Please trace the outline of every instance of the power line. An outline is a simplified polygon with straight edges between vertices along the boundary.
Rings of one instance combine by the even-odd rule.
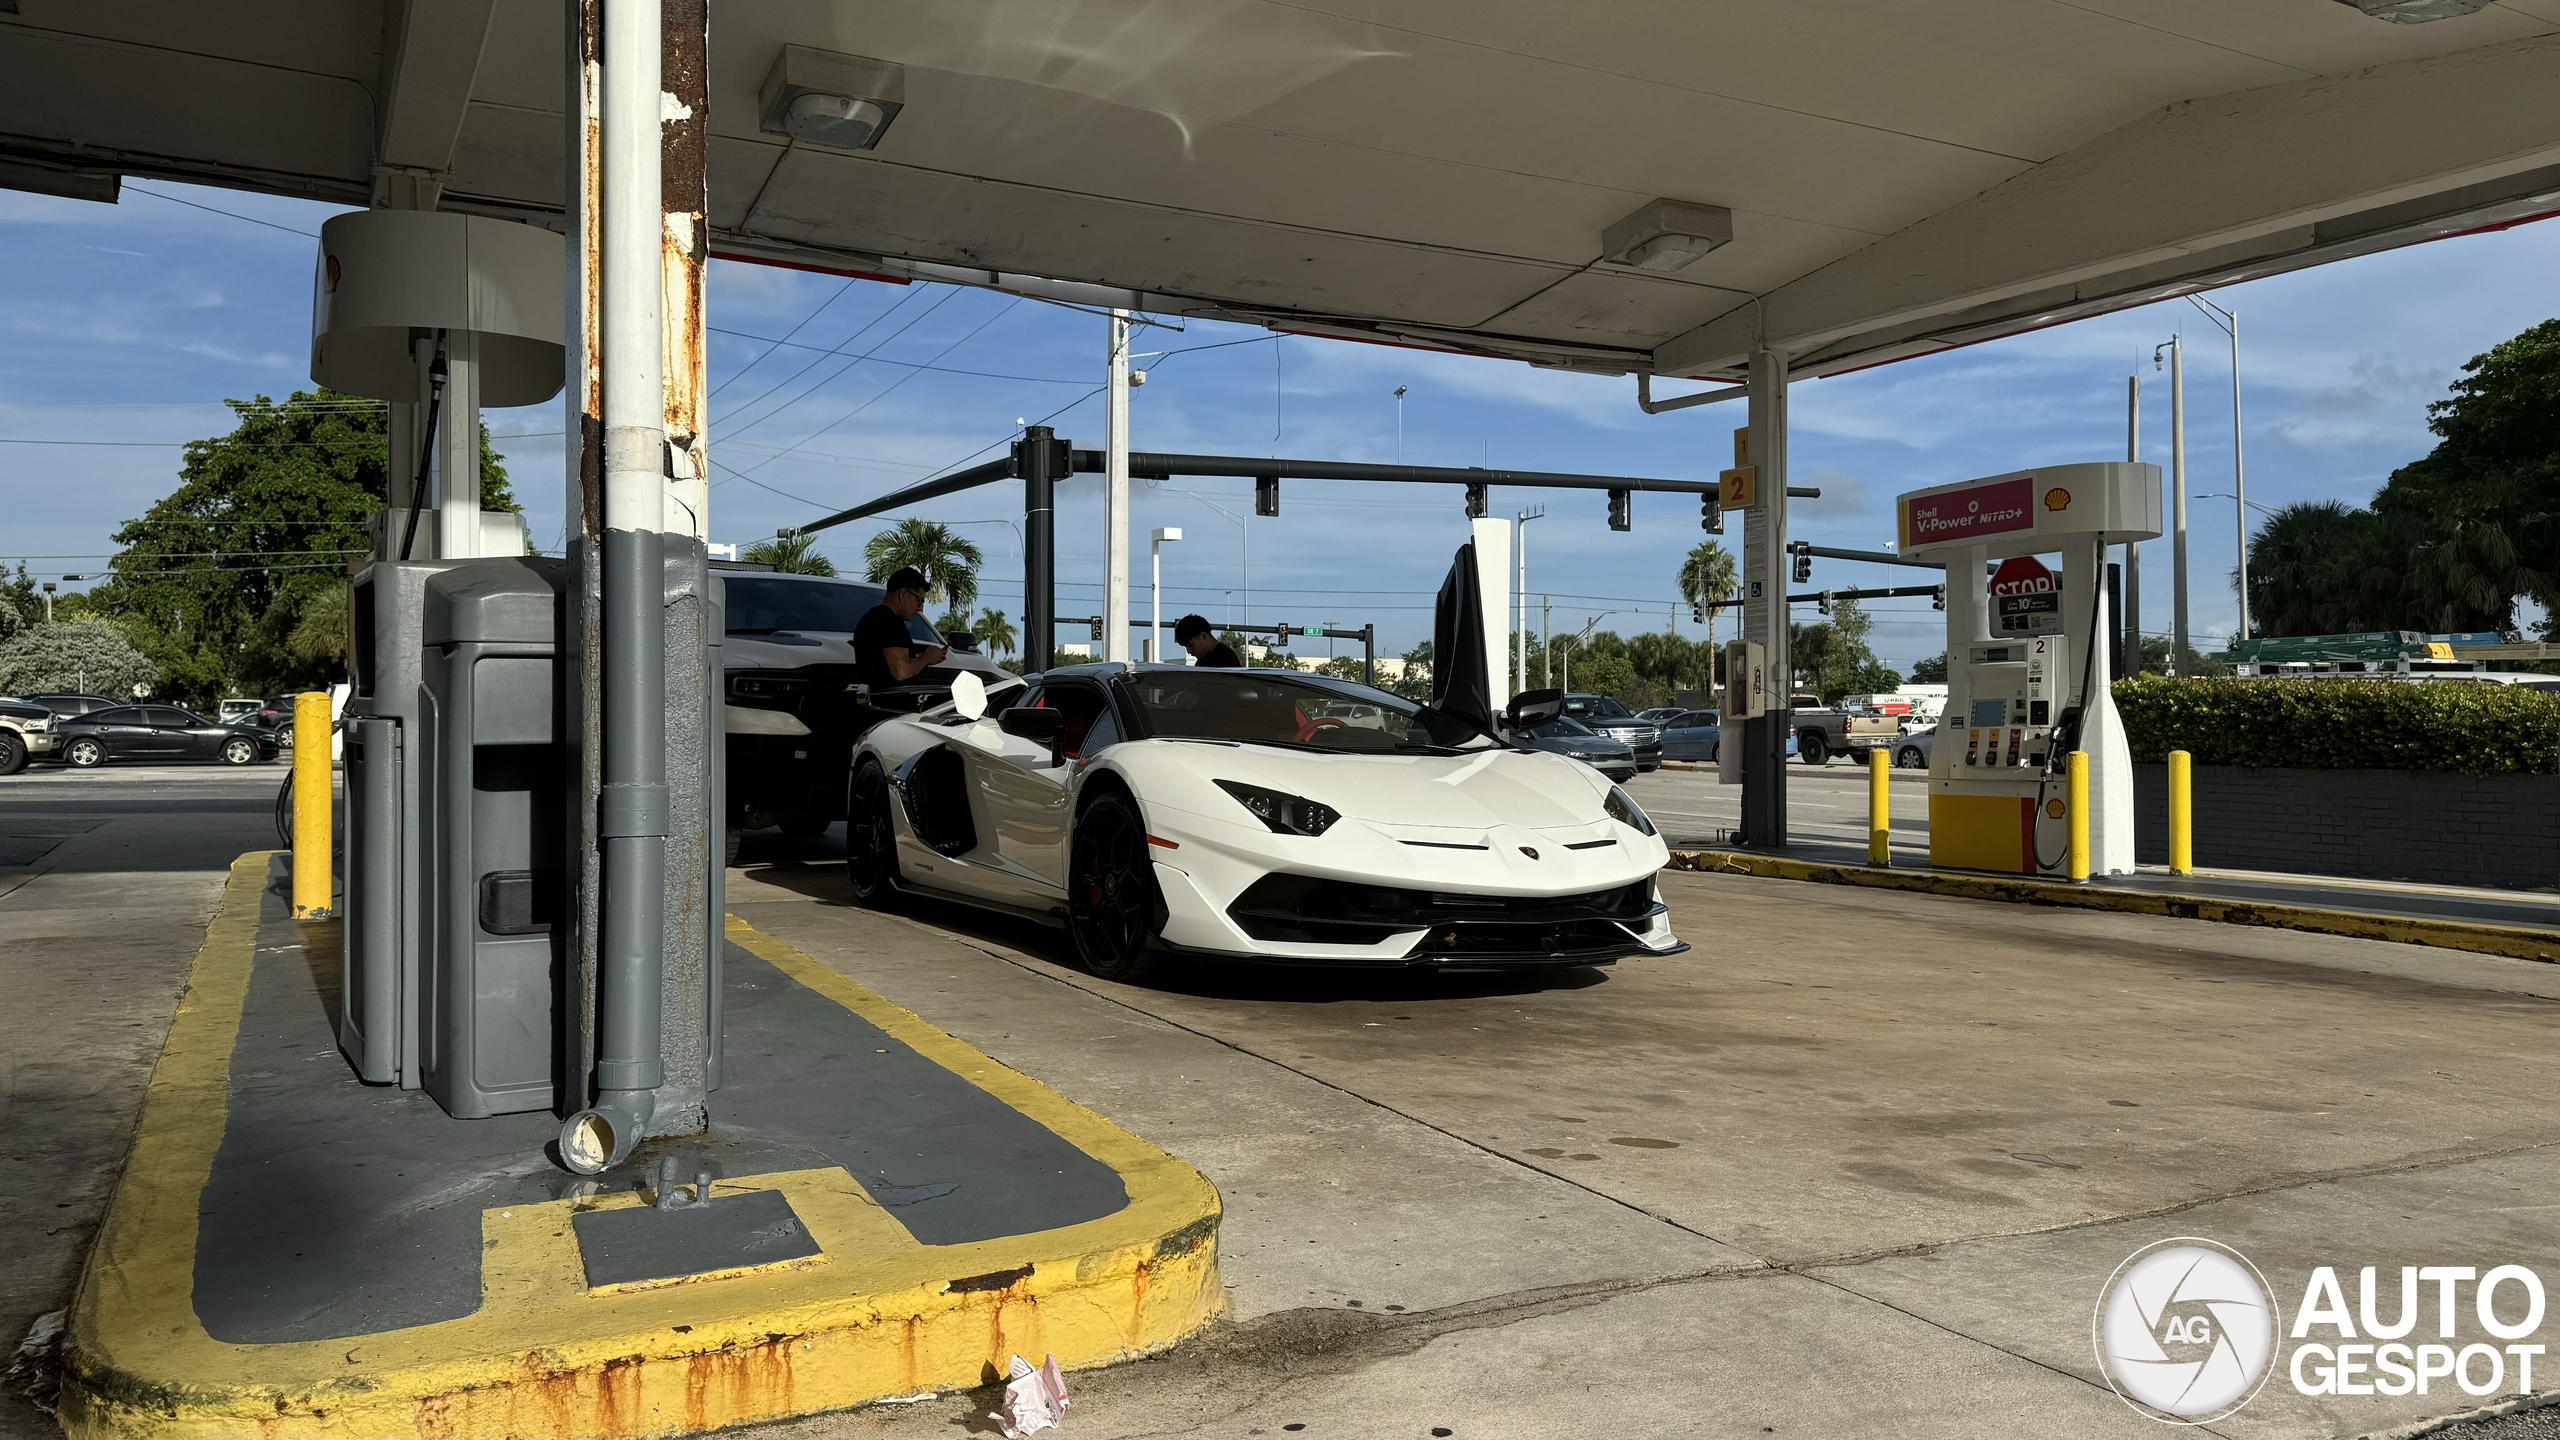
[[[785,344],[827,309],[850,288],[853,282],[852,277],[846,277],[835,292],[831,293],[779,340],[770,341],[766,350],[712,390],[705,398],[706,405],[730,385],[750,371],[777,348]],[[717,327],[708,327],[719,333],[736,335],[740,332],[721,330]],[[746,336],[742,338],[759,339],[763,337]]]
[[[954,287],[945,290],[933,303],[865,353],[848,358],[845,364],[754,420],[736,424],[736,417],[814,368],[830,355],[842,355],[842,348],[814,358],[791,376],[734,409],[718,423],[743,433],[776,417],[896,340],[931,316],[961,292]],[[909,297],[902,297],[898,304],[843,343],[848,346],[885,321]]]
[[[845,414],[776,455],[758,463],[755,468],[760,469],[798,450],[800,446],[830,431],[861,413],[914,379],[918,370],[910,373]],[[989,315],[967,333],[955,340],[935,356],[937,361],[954,351],[1022,303],[1021,297],[1015,297],[1004,306]]]
[[[870,358],[875,363],[921,371],[1000,380],[1050,384],[1079,385],[1091,383],[1089,378],[1046,377],[977,371],[922,363],[898,361],[875,356]],[[715,327],[707,327],[714,333],[750,340],[763,341],[774,347],[815,350],[830,354],[841,352],[825,347],[798,343],[785,340],[767,341],[765,337]]]
[[[199,210],[313,239],[319,238],[318,233],[203,204],[128,183],[123,188],[129,191]]]

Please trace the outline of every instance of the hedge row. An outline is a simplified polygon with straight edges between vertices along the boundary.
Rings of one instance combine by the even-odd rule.
[[[2183,679],[2154,677],[2117,682],[2112,689],[2137,763],[2162,763],[2170,750],[2185,749],[2199,765],[2328,769],[2387,769],[2483,775],[2560,772],[2560,695],[2509,685],[2287,680]]]

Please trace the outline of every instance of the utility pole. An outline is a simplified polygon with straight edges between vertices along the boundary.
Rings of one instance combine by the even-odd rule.
[[[1103,660],[1127,660],[1129,561],[1128,549],[1129,349],[1130,318],[1128,310],[1113,309],[1108,322],[1108,335],[1104,513],[1106,562]],[[1152,633],[1145,649],[1155,649]]]
[[[1397,436],[1397,464],[1404,464],[1404,399],[1407,393],[1407,387],[1400,385],[1394,390],[1393,395],[1397,402],[1398,427]]]

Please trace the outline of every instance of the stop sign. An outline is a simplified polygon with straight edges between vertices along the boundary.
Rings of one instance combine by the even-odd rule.
[[[1989,593],[1998,597],[2057,593],[2058,588],[2053,573],[2037,559],[2031,556],[2018,556],[2003,560],[1992,574]]]

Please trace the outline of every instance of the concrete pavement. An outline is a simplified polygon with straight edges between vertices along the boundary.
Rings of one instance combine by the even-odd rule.
[[[1675,921],[1697,952],[1556,983],[1229,972],[1142,991],[1074,972],[1046,932],[937,908],[887,920],[841,909],[835,868],[823,862],[733,875],[732,909],[1201,1166],[1230,1201],[1224,1266],[1238,1324],[1160,1359],[1080,1378],[1077,1434],[1546,1434],[1677,1430],[1747,1434],[2151,1433],[2097,1375],[2088,1335],[2099,1286],[2132,1250],[2168,1235],[2206,1234],[2251,1255],[2290,1316],[2312,1265],[2551,1264],[2541,1195],[2560,1177],[2560,1129],[2531,1095],[2547,1094],[2560,980],[2552,967],[2401,946],[2152,918],[2049,911],[1720,876],[1666,875]],[[2356,1434],[2482,1404],[2438,1381],[2431,1397],[2305,1397],[2279,1378],[2216,1432],[2239,1435]],[[914,1434],[958,1424],[982,1396],[879,1409],[781,1433]]]
[[[65,1306],[122,1164],[137,1109],[185,977],[234,855],[275,841],[271,809],[284,767],[107,767],[90,772],[43,764],[0,781],[0,996],[0,1148],[12,1177],[0,1190],[0,1234],[10,1237],[0,1267],[0,1337],[13,1347],[37,1317]],[[0,1434],[53,1434],[52,1421],[15,1389],[0,1386]]]

